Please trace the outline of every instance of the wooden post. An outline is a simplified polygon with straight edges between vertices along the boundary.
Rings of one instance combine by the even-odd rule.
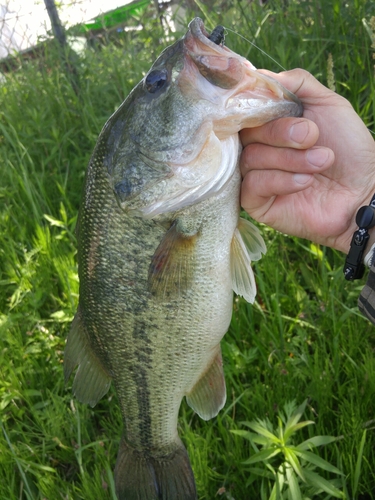
[[[54,0],[44,0],[45,5],[51,22],[52,30],[53,34],[59,45],[63,64],[68,77],[76,94],[79,95],[79,78],[75,64],[76,56],[68,45],[64,28],[61,23],[56,5]]]
[[[56,6],[54,0],[44,0],[46,7],[51,23],[53,33],[55,37],[59,43],[62,48],[66,48],[66,40],[65,31],[61,23]]]

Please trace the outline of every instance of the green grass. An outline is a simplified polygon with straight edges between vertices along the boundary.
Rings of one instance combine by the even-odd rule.
[[[115,499],[112,472],[121,433],[121,419],[113,390],[93,409],[72,400],[70,388],[64,388],[62,369],[64,342],[77,304],[78,284],[74,231],[85,169],[101,127],[168,42],[157,21],[147,16],[143,32],[86,53],[77,64],[80,86],[78,97],[52,50],[42,60],[22,64],[18,70],[7,74],[7,83],[0,88],[0,496],[1,500]],[[265,498],[266,485],[243,463],[255,452],[248,441],[229,431],[246,429],[241,422],[267,418],[276,426],[278,413],[288,401],[299,405],[308,398],[304,419],[316,422],[300,431],[301,441],[320,434],[340,437],[335,443],[319,449],[320,456],[344,472],[341,488],[347,499],[375,499],[375,384],[375,328],[359,314],[355,302],[364,283],[345,283],[342,272],[343,256],[336,252],[262,228],[269,252],[256,266],[258,289],[257,302],[252,307],[239,298],[235,299],[231,327],[222,344],[228,393],[227,405],[217,418],[205,423],[183,403],[179,431],[189,451],[201,500],[220,498],[243,500]],[[336,91],[348,98],[369,127],[375,129],[374,48],[368,29],[375,14],[374,2],[361,0],[337,1],[270,1],[265,4],[234,1],[217,4],[212,15],[203,4],[197,3],[196,10],[210,28],[221,23],[243,35],[285,68],[305,67],[327,85],[327,60],[332,53]],[[257,66],[279,71],[279,65],[233,32],[227,32],[226,45],[247,56]],[[333,480],[327,471],[326,480]]]

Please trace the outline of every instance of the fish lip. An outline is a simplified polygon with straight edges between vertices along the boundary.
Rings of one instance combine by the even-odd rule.
[[[303,115],[304,108],[302,102],[296,95],[280,84],[276,79],[271,76],[263,74],[264,73],[259,73],[259,75],[263,75],[265,78],[265,80],[272,82],[280,88],[284,96],[288,101],[292,101],[296,103],[298,106],[297,111],[296,109],[296,114],[292,114],[294,115],[292,116],[299,117]]]
[[[274,92],[275,96],[280,98],[280,103],[284,102],[287,107],[289,103],[294,103],[298,106],[294,106],[290,111],[291,114],[287,116],[300,117],[303,115],[304,109],[303,104],[297,96],[282,85],[276,79],[269,75],[259,72],[260,71],[250,69],[250,71],[256,73],[256,77],[259,81],[263,81],[267,88]]]
[[[201,18],[197,17],[196,17],[189,23],[188,27],[188,31],[190,31],[192,35],[200,40],[205,41],[207,40],[209,42],[214,46],[216,46],[217,45],[210,41],[209,39],[209,34],[205,28],[204,24]]]
[[[205,28],[204,24],[201,18],[196,17],[189,23],[188,28],[187,34],[185,36],[187,39],[189,34],[195,39],[202,43],[211,49],[221,54],[227,52],[228,50],[224,45],[220,44],[219,45],[214,42],[209,38],[210,34]]]

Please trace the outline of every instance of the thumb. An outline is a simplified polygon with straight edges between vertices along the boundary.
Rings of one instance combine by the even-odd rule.
[[[298,68],[292,70],[279,73],[274,73],[267,70],[258,70],[261,72],[270,76],[276,80],[289,90],[298,96],[302,100],[306,99],[305,103],[315,104],[320,99],[336,96],[335,92],[332,91],[319,82],[312,74],[305,70]]]

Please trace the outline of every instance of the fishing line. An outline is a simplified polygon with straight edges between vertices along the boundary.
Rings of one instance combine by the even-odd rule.
[[[225,27],[224,36],[226,35],[228,31],[229,31],[243,39],[270,59],[276,64],[284,71],[287,71],[280,63],[267,53],[259,47],[253,42],[252,42],[241,34],[231,29],[232,28]],[[368,128],[369,132],[375,137],[375,131],[372,130]]]
[[[232,28],[225,27],[225,31],[229,31],[238,36],[260,51],[263,54],[273,61],[276,64],[284,71],[287,71],[280,63],[262,49],[256,45],[256,44],[245,37],[239,33],[231,29]]]

